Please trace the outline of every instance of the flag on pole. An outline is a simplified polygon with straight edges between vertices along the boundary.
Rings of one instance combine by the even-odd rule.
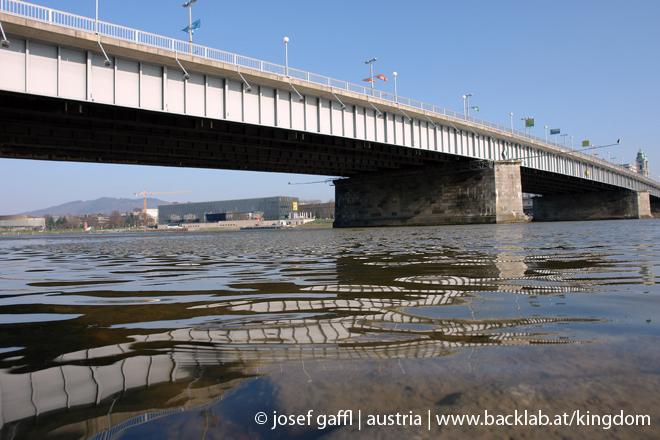
[[[588,147],[590,145],[590,141],[589,140],[585,140],[583,141],[582,142],[582,147]]]
[[[387,82],[388,81],[384,74],[379,74],[374,77],[379,79]]]
[[[201,19],[200,19],[190,24],[192,25],[188,26],[181,31],[183,31],[192,34],[194,34],[195,31],[201,27]]]
[[[479,106],[474,106],[470,108],[473,109],[477,111],[480,111],[478,107]]]
[[[375,81],[371,78],[367,78],[362,81],[370,82],[374,82]]]
[[[526,119],[525,120],[525,126],[528,127],[533,127],[534,125],[534,118],[528,118]]]

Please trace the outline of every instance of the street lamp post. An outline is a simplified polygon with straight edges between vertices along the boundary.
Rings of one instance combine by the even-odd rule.
[[[571,141],[571,150],[575,149],[573,147],[573,136],[570,137]]]
[[[464,105],[464,114],[465,114],[468,119],[469,117],[469,97],[474,95],[472,94],[465,94],[467,95],[463,95]]]
[[[513,112],[510,113],[511,123],[511,129],[513,135]]]
[[[548,131],[547,133],[548,126],[546,126],[548,125],[544,126],[545,132],[545,140],[547,144],[547,139]]]
[[[190,51],[192,55],[193,32],[192,29],[192,18],[191,9],[192,3],[196,2],[198,0],[190,0],[183,4],[183,8],[188,8],[189,10],[189,24],[188,31],[189,35]]]
[[[563,145],[564,143],[564,148],[566,148],[566,138],[567,134],[561,134],[561,135],[564,139]],[[572,140],[572,137],[571,138]]]
[[[289,77],[288,66],[288,46],[289,38],[285,36],[283,40],[285,44],[285,76],[288,77]]]
[[[377,61],[377,58],[374,58],[368,61],[365,61],[365,64],[369,64],[370,66],[370,76],[371,88],[372,92],[371,93],[373,97],[374,84],[373,75],[373,62]]]
[[[397,87],[397,75],[398,75],[396,71],[394,72],[393,73],[394,80],[395,98],[395,102],[398,102]]]

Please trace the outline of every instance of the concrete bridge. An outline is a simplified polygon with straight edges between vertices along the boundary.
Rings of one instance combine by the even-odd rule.
[[[7,39],[0,50],[0,157],[30,159],[226,169],[342,176],[336,182],[336,227],[511,222],[528,221],[522,209],[522,192],[539,194],[536,219],[556,220],[651,217],[651,206],[660,206],[660,184],[626,169],[512,129],[430,105],[318,75],[49,9],[18,1],[0,1],[0,20]]]

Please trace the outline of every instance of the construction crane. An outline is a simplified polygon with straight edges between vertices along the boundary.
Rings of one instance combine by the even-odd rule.
[[[134,193],[135,196],[144,196],[144,207],[143,216],[144,224],[146,227],[147,223],[147,195],[162,194],[166,194],[187,193],[191,193],[194,191],[184,191],[162,192],[146,192],[146,188],[142,192],[138,193]]]

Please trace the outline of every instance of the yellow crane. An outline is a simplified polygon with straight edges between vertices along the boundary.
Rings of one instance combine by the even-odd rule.
[[[143,214],[144,224],[146,227],[147,223],[147,195],[162,194],[166,194],[187,193],[191,193],[194,191],[187,191],[153,192],[146,192],[146,188],[142,192],[138,193],[134,193],[135,196],[143,196],[144,198],[144,209]]]

